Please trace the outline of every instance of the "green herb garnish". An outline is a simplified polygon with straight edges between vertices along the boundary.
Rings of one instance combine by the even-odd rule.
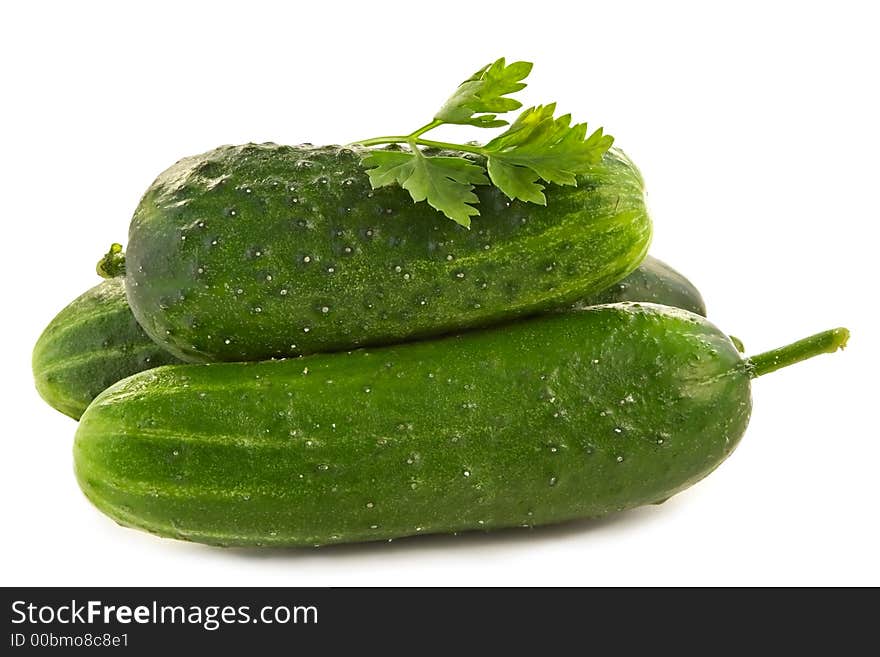
[[[431,122],[407,135],[379,137],[355,142],[362,145],[405,144],[409,150],[373,150],[363,159],[373,189],[398,183],[408,191],[415,202],[426,201],[431,206],[462,226],[470,227],[470,217],[479,215],[474,185],[492,183],[511,199],[547,205],[542,182],[576,186],[576,175],[586,172],[601,159],[614,140],[600,128],[588,136],[586,123],[571,125],[571,114],[554,117],[555,103],[528,108],[521,113],[507,130],[484,145],[452,143],[425,139],[424,134],[444,124],[470,125],[481,128],[495,128],[509,124],[497,116],[520,108],[523,104],[507,96],[523,89],[532,67],[530,62],[514,62],[508,66],[503,57],[481,69],[462,83],[435,115]],[[462,157],[426,154],[420,147],[455,150],[484,156],[486,165]]]

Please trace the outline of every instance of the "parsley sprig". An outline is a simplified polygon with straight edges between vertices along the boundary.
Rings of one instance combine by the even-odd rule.
[[[508,96],[525,88],[524,79],[531,73],[532,63],[516,62],[507,65],[502,57],[479,70],[461,84],[435,115],[432,121],[407,135],[378,137],[355,142],[362,145],[406,144],[407,150],[370,150],[363,160],[373,189],[398,184],[408,191],[415,202],[424,201],[460,225],[470,227],[471,216],[477,216],[479,199],[474,192],[474,185],[493,184],[511,199],[546,205],[545,184],[576,185],[576,175],[586,172],[601,159],[614,140],[600,128],[588,135],[587,123],[572,124],[570,113],[555,118],[556,103],[535,106],[522,111],[512,124],[498,116],[522,108],[522,103]],[[424,134],[444,124],[468,125],[480,128],[496,128],[509,125],[508,129],[484,145],[451,143],[426,139]],[[451,150],[483,156],[485,165],[461,156],[437,155],[424,152],[421,147]]]

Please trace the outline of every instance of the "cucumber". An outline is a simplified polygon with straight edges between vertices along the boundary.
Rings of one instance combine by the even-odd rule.
[[[38,340],[34,350],[33,367],[34,376],[40,395],[54,408],[78,420],[89,403],[107,386],[132,374],[161,365],[181,362],[156,345],[134,320],[126,301],[122,280],[117,278],[105,281],[79,297],[53,319]],[[579,302],[576,307],[616,301],[648,301],[680,307],[703,315],[705,311],[699,291],[683,276],[661,261],[649,256],[625,279],[602,293]],[[106,342],[113,347],[108,349],[101,346]],[[115,266],[121,268],[125,266],[116,261]]]
[[[578,177],[578,187],[548,186],[546,207],[509,200],[493,186],[478,186],[481,214],[469,232],[423,204],[415,204],[399,186],[372,190],[361,162],[363,148],[262,145],[227,146],[182,160],[161,174],[145,194],[132,218],[127,249],[126,288],[131,309],[148,334],[177,356],[187,361],[256,360],[398,342],[491,324],[569,304],[608,287],[634,270],[646,254],[652,232],[639,171],[620,151],[610,151],[590,174]]]
[[[104,281],[84,293],[59,312],[40,335],[33,350],[32,367],[36,387],[40,395],[50,406],[75,419],[79,418],[88,405],[100,392],[122,378],[157,366],[180,362],[157,345],[146,335],[134,318],[126,302],[123,279],[113,278]]]
[[[76,476],[87,498],[117,522],[163,536],[220,545],[297,546],[388,539],[410,535],[539,525],[589,517],[662,501],[705,477],[731,453],[746,428],[750,412],[750,378],[844,344],[847,332],[837,329],[744,361],[726,335],[698,315],[664,306],[623,303],[541,316],[497,328],[395,346],[256,363],[165,366],[124,379],[101,394],[83,414],[74,446]]]
[[[703,316],[707,315],[705,304],[699,290],[684,276],[664,262],[648,255],[636,269],[624,279],[601,292],[587,297],[575,304],[576,308],[627,301],[655,303],[680,308]]]

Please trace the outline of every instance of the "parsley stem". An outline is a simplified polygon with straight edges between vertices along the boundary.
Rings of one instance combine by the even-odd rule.
[[[444,122],[435,118],[434,120],[410,134],[409,136],[413,138],[418,138],[423,134],[443,124]]]
[[[418,138],[413,139],[411,136],[384,136],[361,141],[352,142],[353,145],[370,146],[386,144],[415,144],[433,148],[454,150],[481,155],[485,155],[485,151],[483,147],[470,144],[460,144],[430,140]]]
[[[376,145],[400,143],[408,143],[411,139],[407,136],[383,136],[364,140],[351,142],[349,145],[371,146]]]
[[[421,135],[439,126],[445,124],[443,120],[435,119],[406,136],[400,135],[377,137],[360,141],[352,142],[352,145],[357,144],[364,146],[370,146],[386,144],[398,144],[407,143],[412,149],[416,144],[423,146],[441,149],[455,150],[483,155],[485,151],[482,147],[469,144],[457,144],[453,143],[422,139]]]
[[[412,144],[413,140],[417,140],[421,135],[443,124],[443,121],[435,119],[406,136],[400,135],[387,136],[377,137],[360,141],[352,142],[351,145],[358,144],[364,146],[399,143],[408,143]]]
[[[483,147],[471,144],[460,144],[422,139],[419,138],[414,141],[419,145],[440,149],[448,149],[483,155],[486,151]]]

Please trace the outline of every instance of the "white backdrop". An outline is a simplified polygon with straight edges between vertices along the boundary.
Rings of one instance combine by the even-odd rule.
[[[0,215],[3,221],[3,406],[0,478],[4,540],[0,544],[1,584],[194,585],[880,584],[878,524],[880,441],[876,412],[878,353],[877,271],[880,104],[877,99],[877,21],[868,2],[739,2],[721,10],[716,2],[488,3],[446,1],[428,12],[421,3],[163,2],[7,2],[0,11],[0,132]],[[257,141],[336,143],[414,128],[474,69],[502,55],[536,62],[524,100],[527,104],[557,100],[560,108],[609,131],[644,171],[655,227],[653,252],[689,276],[703,290],[713,322],[744,340],[749,352],[762,351],[839,324],[853,329],[849,348],[755,381],[753,420],[740,448],[715,474],[667,503],[600,521],[502,534],[420,538],[362,546],[267,552],[217,549],[165,540],[118,527],[87,504],[73,479],[71,449],[76,423],[47,407],[32,387],[29,352],[43,327],[62,306],[95,282],[94,265],[111,241],[125,241],[130,214],[153,177],[176,159],[226,143]]]

